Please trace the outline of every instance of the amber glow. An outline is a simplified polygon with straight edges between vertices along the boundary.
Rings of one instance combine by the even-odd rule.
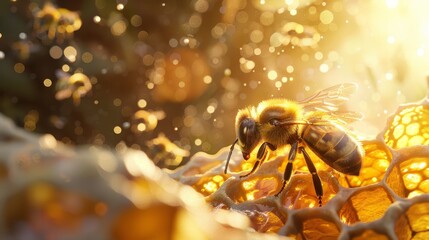
[[[398,0],[355,1],[297,0],[250,0],[132,1],[124,0],[66,1],[4,0],[0,5],[0,38],[0,112],[9,116],[28,132],[53,132],[42,137],[9,129],[12,125],[0,118],[0,159],[1,198],[0,238],[23,239],[109,239],[127,240],[148,239],[278,239],[283,238],[302,239],[429,239],[429,95],[421,101],[426,91],[423,87],[429,64],[429,2]],[[284,98],[300,101],[314,91],[340,83],[355,82],[360,88],[338,111],[325,113],[327,109],[315,107],[319,112],[309,115],[331,120],[342,111],[356,111],[366,116],[357,122],[351,112],[344,121],[346,133],[355,136],[365,152],[358,176],[343,174],[334,169],[346,142],[354,149],[353,139],[327,134],[322,137],[309,133],[316,143],[328,142],[325,153],[320,149],[312,149],[304,136],[297,142],[307,150],[318,174],[304,160],[301,147],[294,158],[291,177],[285,183],[285,169],[289,169],[290,143],[296,140],[275,131],[295,123],[275,124],[279,114],[283,119],[282,105],[266,124],[261,115],[254,118],[262,139],[245,160],[240,149],[248,146],[234,120],[237,109],[268,99]],[[257,160],[257,151],[264,140],[279,147]],[[336,94],[329,94],[320,101],[335,109]],[[89,147],[63,147],[61,140],[69,145],[94,144]],[[299,132],[311,123],[298,119]],[[238,134],[236,149],[228,149]],[[244,135],[255,130],[244,126]],[[250,115],[263,114],[253,109]],[[99,151],[98,146],[112,148]],[[303,105],[305,114],[311,110]],[[227,157],[230,165],[224,168]]]

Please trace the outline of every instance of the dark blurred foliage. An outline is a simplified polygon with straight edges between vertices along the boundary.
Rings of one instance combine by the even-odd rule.
[[[57,7],[79,12],[83,27],[74,33],[73,37],[62,42],[52,41],[33,33],[34,13],[30,8],[43,8],[44,1],[1,1],[0,31],[3,35],[0,42],[0,48],[6,57],[2,59],[0,88],[1,96],[0,111],[15,120],[19,125],[24,126],[25,119],[29,112],[36,111],[38,116],[35,132],[49,133],[66,142],[77,144],[93,143],[96,138],[101,138],[104,145],[114,146],[121,141],[125,141],[128,145],[136,144],[144,146],[145,142],[155,137],[161,132],[166,133],[170,139],[178,141],[182,138],[180,125],[171,123],[173,119],[183,118],[185,108],[190,105],[199,105],[218,94],[218,83],[214,81],[204,95],[196,99],[180,102],[152,101],[151,90],[147,88],[148,76],[147,71],[153,67],[142,64],[142,57],[146,54],[167,53],[173,49],[169,44],[170,39],[174,38],[178,40],[188,36],[200,39],[198,49],[204,49],[214,42],[210,37],[210,27],[220,21],[221,15],[219,11],[208,11],[202,17],[201,31],[197,30],[190,31],[183,26],[195,11],[191,6],[191,1],[166,1],[164,5],[159,1],[130,1],[122,11],[117,11],[117,4],[113,1],[58,1],[53,4]],[[60,101],[55,99],[57,72],[64,64],[68,64],[73,70],[82,69],[85,74],[97,79],[92,91],[82,98],[80,105],[75,105],[71,99]],[[113,130],[115,126],[122,126],[124,122],[130,122],[133,113],[140,109],[137,103],[139,99],[146,99],[148,108],[155,111],[161,110],[167,113],[165,119],[160,121],[154,131],[138,134],[132,133],[131,128],[123,127],[121,134],[114,134]],[[72,63],[63,58],[54,60],[49,53],[51,46],[58,46],[63,49],[70,45],[74,46],[81,55],[85,50],[94,54],[94,60],[88,64],[78,60]],[[11,46],[20,40],[20,33],[27,34],[25,40],[29,42],[30,54],[28,58],[22,59],[18,52]],[[120,36],[113,36],[108,22],[116,19],[125,19],[128,26],[125,33]],[[128,20],[136,15],[141,16],[141,25],[132,27]],[[14,72],[14,65],[17,61],[25,64],[25,71],[21,73]],[[44,79],[52,79],[53,87],[45,87],[43,83]],[[104,24],[94,23],[94,16],[100,16]],[[219,9],[222,2],[214,2],[212,8]],[[120,99],[120,104],[114,104],[115,99]],[[185,140],[183,145],[194,144]],[[234,133],[225,133],[231,137]],[[217,149],[215,144],[210,149]],[[219,74],[213,71],[213,75]]]

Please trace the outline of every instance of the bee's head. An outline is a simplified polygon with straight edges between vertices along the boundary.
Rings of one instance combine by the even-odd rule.
[[[237,116],[236,127],[238,142],[237,142],[241,149],[244,159],[249,159],[251,153],[261,140],[261,136],[257,125],[258,125],[254,118],[250,116],[252,110],[247,109],[244,111],[240,111]]]
[[[246,108],[239,111],[236,117],[235,126],[237,134],[237,138],[231,146],[227,159],[224,172],[226,175],[228,166],[235,144],[237,144],[240,146],[244,159],[246,160],[250,158],[250,154],[260,141],[261,140],[261,136],[258,128],[258,124],[255,119],[256,114],[255,112],[255,108]]]
[[[260,140],[260,134],[257,128],[255,120],[250,118],[246,118],[241,121],[239,126],[237,130],[238,140],[238,144],[242,150],[243,158],[247,160],[250,156],[250,154],[259,142]]]

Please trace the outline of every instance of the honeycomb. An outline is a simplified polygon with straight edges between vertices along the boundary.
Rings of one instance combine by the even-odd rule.
[[[248,161],[244,161],[238,148],[233,153],[228,174],[223,173],[225,160],[229,151],[228,147],[221,149],[216,155],[196,154],[187,165],[170,173],[172,177],[183,183],[191,186],[198,192],[204,195],[207,202],[215,209],[225,209],[246,215],[251,220],[251,226],[255,231],[263,233],[274,233],[300,239],[429,239],[429,97],[421,101],[400,106],[388,120],[385,129],[374,138],[360,141],[366,153],[359,176],[344,175],[332,169],[317,158],[314,154],[310,154],[318,171],[323,187],[323,207],[318,207],[316,194],[313,187],[312,178],[302,157],[298,155],[294,163],[294,174],[279,197],[274,196],[279,190],[282,184],[282,176],[286,165],[289,148],[273,151],[257,172],[244,178],[239,178],[250,170],[257,158],[254,154]]]

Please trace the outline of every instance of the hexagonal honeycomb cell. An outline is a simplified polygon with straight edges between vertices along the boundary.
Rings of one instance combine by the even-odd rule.
[[[422,145],[429,145],[429,107],[425,104],[410,104],[399,108],[397,112],[390,118],[388,123],[388,127],[384,134],[384,138],[388,146],[389,146],[395,149],[402,148],[409,146]]]
[[[255,173],[242,178],[252,167],[256,157],[252,153],[249,160],[244,161],[238,150],[234,151],[231,158],[229,173],[225,174],[223,170],[229,147],[222,148],[217,155],[200,155],[181,168],[169,174],[182,183],[191,185],[194,189],[206,196],[206,201],[215,208],[227,209],[248,216],[255,231],[262,232],[275,232],[280,235],[301,239],[426,239],[429,235],[429,170],[429,97],[419,102],[403,105],[388,119],[385,129],[375,138],[361,141],[365,154],[359,176],[344,175],[330,168],[313,153],[309,151],[310,156],[314,162],[321,180],[323,189],[322,207],[318,207],[317,200],[311,176],[302,157],[298,154],[294,162],[294,173],[279,197],[275,196],[281,185],[284,171],[286,166],[289,147],[270,152],[268,158]],[[189,173],[190,169],[197,175],[183,175],[184,171]]]
[[[429,192],[429,170],[426,165],[429,163],[429,157],[425,158],[417,157],[416,158],[412,158],[402,162],[399,166],[406,193],[404,194],[409,198],[414,197],[414,196]]]
[[[349,224],[353,224],[359,222],[371,222],[376,220],[382,217],[389,206],[392,204],[393,200],[382,186],[374,185],[372,186],[360,191],[358,191],[351,196],[341,209],[339,213],[340,218],[344,223]]]

